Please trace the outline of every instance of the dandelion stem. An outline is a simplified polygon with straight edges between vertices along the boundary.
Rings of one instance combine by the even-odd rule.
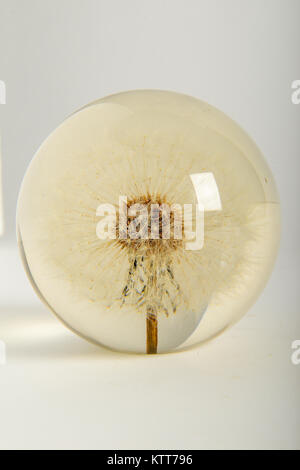
[[[146,324],[147,332],[146,331],[147,339],[147,354],[156,354],[157,352],[158,334],[158,322],[156,312],[155,314],[154,310],[151,306],[147,308]]]

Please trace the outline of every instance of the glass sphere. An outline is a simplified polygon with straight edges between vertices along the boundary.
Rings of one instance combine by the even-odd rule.
[[[50,309],[72,330],[88,340],[116,350],[139,353],[162,353],[191,347],[214,337],[241,318],[261,292],[271,272],[277,251],[279,235],[279,202],[272,174],[258,148],[243,130],[223,113],[197,99],[177,93],[151,90],[126,92],[106,97],[87,106],[66,119],[45,141],[33,159],[25,176],[19,197],[17,219],[19,246],[28,275],[37,293]]]

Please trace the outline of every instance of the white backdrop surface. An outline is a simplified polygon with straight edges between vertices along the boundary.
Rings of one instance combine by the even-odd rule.
[[[296,0],[151,0],[86,0],[26,0],[0,0],[0,80],[5,81],[7,90],[6,105],[0,104],[0,130],[2,143],[5,223],[5,235],[0,240],[0,339],[6,343],[6,365],[0,365],[0,448],[154,448],[158,449],[249,448],[300,448],[300,366],[291,364],[292,342],[300,337],[299,286],[299,143],[300,106],[291,102],[291,83],[300,77],[299,53],[300,35],[300,2]],[[186,93],[207,101],[232,117],[252,136],[265,155],[277,182],[282,205],[282,240],[280,254],[271,280],[257,303],[242,321],[215,341],[190,352],[152,357],[122,355],[97,348],[68,332],[36,299],[20,264],[15,244],[14,226],[15,208],[19,186],[28,163],[43,140],[68,115],[88,102],[111,93],[136,88],[158,88]]]

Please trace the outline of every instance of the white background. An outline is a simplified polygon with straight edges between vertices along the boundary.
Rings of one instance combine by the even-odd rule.
[[[7,343],[7,364],[0,367],[0,448],[134,448],[176,449],[183,448],[300,448],[300,367],[291,364],[291,343],[300,337],[299,286],[299,143],[300,106],[291,103],[291,82],[300,78],[299,48],[300,42],[300,0],[62,0],[0,0],[0,79],[5,81],[7,89],[7,104],[0,107],[6,233],[0,241],[0,338]],[[277,182],[282,204],[282,240],[280,254],[271,280],[257,303],[242,321],[214,342],[193,351],[155,357],[129,356],[110,352],[93,346],[68,332],[37,300],[22,270],[15,247],[14,220],[18,189],[28,163],[43,140],[65,117],[88,102],[111,93],[134,88],[158,88],[186,93],[207,101],[232,117],[253,137],[265,155]]]

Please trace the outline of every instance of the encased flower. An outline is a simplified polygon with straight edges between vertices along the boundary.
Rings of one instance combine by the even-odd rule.
[[[238,318],[250,304],[264,285],[274,259],[278,240],[278,208],[276,192],[270,172],[255,146],[245,134],[225,116],[202,102],[178,94],[154,91],[138,91],[109,97],[89,106],[67,119],[46,141],[33,161],[24,182],[19,203],[19,228],[29,268],[41,294],[56,313],[72,328],[88,338],[114,348],[139,352],[162,352],[199,340],[204,340],[218,333]],[[156,236],[151,238],[151,227],[148,222],[142,227],[136,224],[148,237],[124,237],[124,231],[130,234],[130,215],[122,234],[120,228],[120,196],[127,196],[127,210],[134,205],[143,205],[150,216],[152,205],[163,206],[192,207],[192,230],[195,231],[197,211],[203,210],[204,239],[200,249],[186,249],[190,237],[183,221],[182,238],[174,237],[176,212],[170,212],[170,238],[163,237],[164,219],[160,210]],[[96,228],[99,221],[97,210],[100,204],[112,204],[116,214],[116,238],[99,239]]]

